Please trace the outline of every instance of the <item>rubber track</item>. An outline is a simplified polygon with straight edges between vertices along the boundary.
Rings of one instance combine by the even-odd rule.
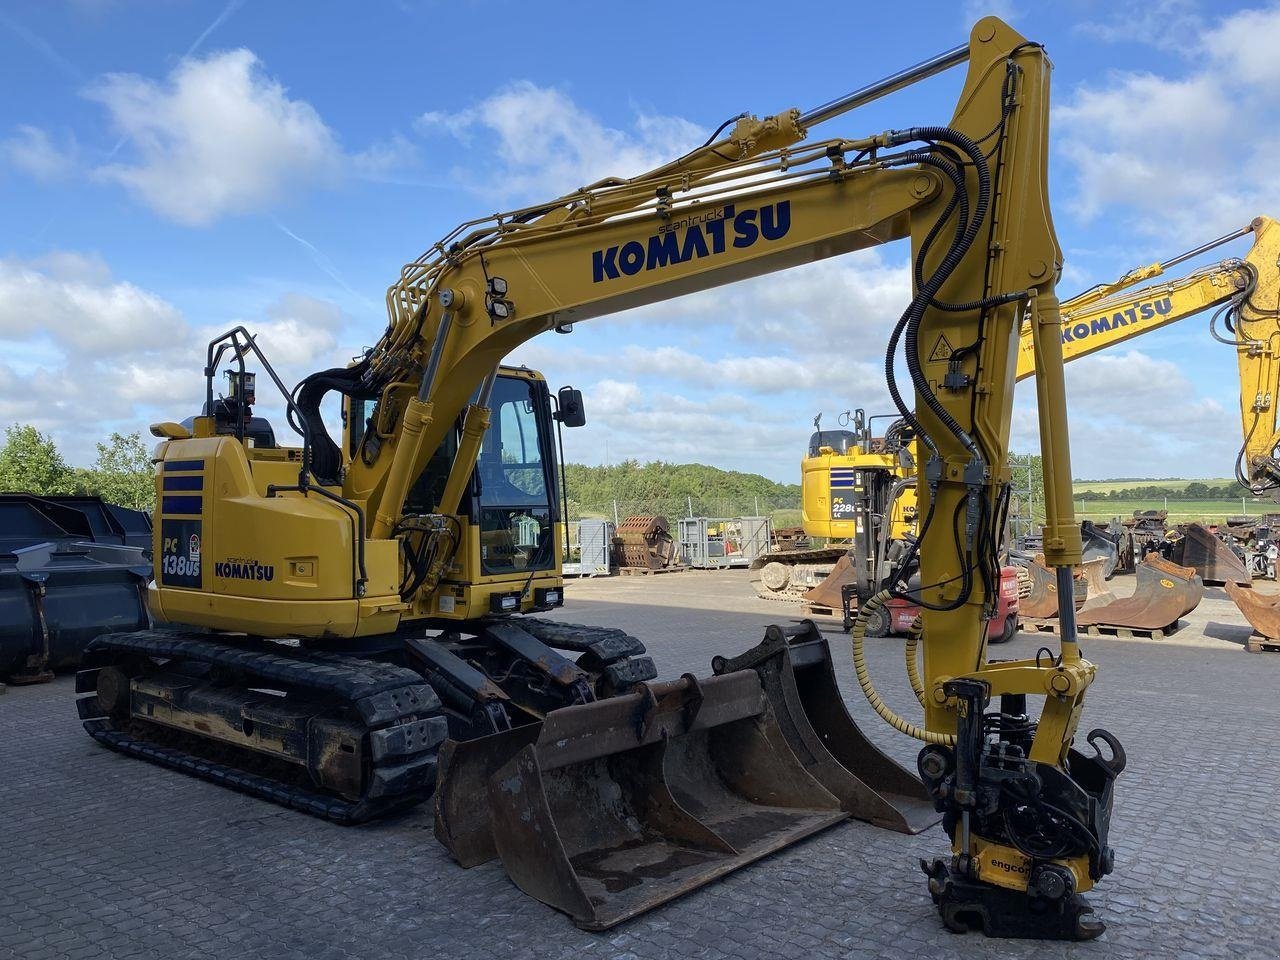
[[[88,646],[76,683],[77,693],[86,694],[77,703],[87,733],[108,748],[324,819],[343,824],[359,823],[429,798],[435,783],[436,752],[447,731],[437,695],[418,673],[405,668],[332,654],[284,648],[262,642],[232,640],[213,642],[206,636],[164,631],[103,635]],[[264,681],[339,698],[347,702],[364,720],[370,731],[383,730],[405,722],[435,717],[440,721],[416,752],[375,761],[369,778],[371,785],[379,772],[399,778],[406,789],[388,796],[352,801],[263,776],[174,748],[138,738],[118,728],[102,712],[94,695],[98,670],[113,663],[119,655],[129,653],[163,659],[181,659],[238,670]]]
[[[516,625],[550,647],[590,654],[590,669],[600,669],[607,676],[615,693],[628,692],[636,683],[655,679],[657,675],[656,667],[650,657],[644,656],[645,646],[639,639],[619,629],[551,621],[538,618],[525,617],[515,621]],[[579,665],[585,665],[586,661],[580,658]]]

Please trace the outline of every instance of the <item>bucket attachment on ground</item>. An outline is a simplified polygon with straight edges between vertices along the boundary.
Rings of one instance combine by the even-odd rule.
[[[1103,561],[1103,572],[1102,579],[1108,580],[1115,574],[1119,558],[1119,550],[1118,537],[1088,519],[1081,522],[1081,531],[1083,551],[1082,556],[1085,563],[1099,559]]]
[[[1225,592],[1236,605],[1257,634],[1273,642],[1280,641],[1280,596],[1260,594],[1256,591],[1229,582],[1224,585]]]
[[[1101,557],[1084,561],[1080,566],[1087,587],[1086,602],[1079,609],[1086,610],[1113,602],[1117,598],[1110,591],[1105,581],[1105,570],[1106,562],[1105,558]]]
[[[1182,528],[1183,536],[1175,549],[1173,560],[1183,566],[1193,568],[1206,585],[1232,583],[1247,587],[1251,586],[1252,578],[1243,560],[1224,542],[1199,523],[1191,523]]]
[[[846,819],[837,799],[809,774],[786,744],[755,671],[741,671],[700,680],[688,675],[677,681],[640,685],[636,692],[550,712],[543,722],[472,741],[447,743],[440,757],[435,834],[464,867],[498,856],[511,879],[527,894],[570,915],[578,926],[595,931],[611,927]]]
[[[1176,623],[1178,619],[1194,610],[1203,596],[1203,582],[1192,568],[1175,565],[1151,553],[1136,569],[1137,584],[1132,596],[1096,606],[1087,605],[1076,615],[1079,626],[1103,626],[1145,630],[1162,630]]]
[[[39,498],[20,495],[0,496],[0,678],[19,684],[52,680],[53,672],[76,667],[87,644],[100,634],[141,630],[149,625],[144,589],[152,568],[144,548],[124,544],[127,533],[98,498]],[[94,542],[94,534],[107,542]]]
[[[1041,555],[1036,555],[1026,566],[1031,578],[1030,591],[1027,596],[1019,601],[1019,612],[1021,616],[1034,619],[1043,619],[1056,618],[1059,614],[1058,592],[1055,572],[1045,566]],[[1083,576],[1077,575],[1073,583],[1075,604],[1078,610],[1087,598],[1088,583]]]
[[[797,756],[807,771],[840,801],[842,808],[855,818],[902,833],[916,834],[939,822],[941,818],[920,779],[871,743],[848,711],[837,684],[829,643],[811,620],[804,620],[796,627],[769,626],[761,644],[732,659],[714,658],[712,666],[717,675],[751,668],[759,675],[774,715],[791,751]]]
[[[843,609],[843,599],[842,588],[847,584],[855,584],[859,576],[850,555],[846,553],[840,556],[831,572],[818,584],[803,594],[804,599],[814,604],[824,606],[837,611]]]

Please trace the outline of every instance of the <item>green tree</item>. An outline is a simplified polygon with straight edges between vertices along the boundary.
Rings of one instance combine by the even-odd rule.
[[[45,495],[69,494],[75,491],[77,485],[74,471],[66,464],[53,439],[42,434],[34,426],[14,424],[5,429],[5,442],[0,451],[0,490]]]
[[[149,454],[138,433],[124,435],[113,432],[107,442],[96,444],[98,456],[94,466],[88,473],[88,488],[110,503],[149,512],[154,506],[154,470]]]

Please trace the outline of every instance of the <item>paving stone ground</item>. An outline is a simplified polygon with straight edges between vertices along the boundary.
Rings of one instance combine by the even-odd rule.
[[[1110,926],[1103,939],[1089,944],[1030,943],[951,935],[940,926],[916,862],[946,850],[941,830],[910,838],[851,821],[612,931],[591,935],[518,891],[494,863],[464,872],[435,843],[427,809],[357,829],[337,827],[105,751],[79,730],[70,677],[39,687],[11,687],[0,699],[0,958],[251,958],[337,960],[348,958],[741,958],[1276,958],[1280,949],[1275,873],[1280,857],[1280,767],[1273,758],[1280,728],[1280,655],[1242,652],[1249,630],[1221,590],[1212,590],[1181,632],[1165,641],[1091,640],[1084,650],[1101,668],[1087,705],[1086,727],[1107,726],[1128,748],[1129,768],[1119,782],[1113,834],[1119,866],[1090,897]],[[573,582],[563,620],[619,626],[645,639],[664,676],[708,672],[711,654],[740,651],[760,640],[765,625],[797,616],[793,609],[753,598],[744,572],[734,571]],[[916,747],[871,715],[856,688],[840,634],[830,634],[849,707],[873,738],[905,763],[912,764]],[[900,668],[900,642],[876,640],[869,661],[887,700],[905,714],[914,704]],[[1023,635],[1005,648],[1009,656],[1030,655],[1046,638]]]

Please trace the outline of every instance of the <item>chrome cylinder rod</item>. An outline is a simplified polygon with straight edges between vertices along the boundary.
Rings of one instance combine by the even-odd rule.
[[[864,105],[966,61],[969,56],[969,45],[962,45],[902,70],[807,112],[800,117],[798,122],[801,127],[807,128]]]

